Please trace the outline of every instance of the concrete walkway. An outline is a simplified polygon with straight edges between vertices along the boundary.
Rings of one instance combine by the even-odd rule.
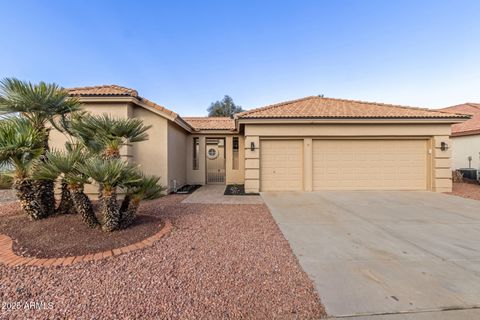
[[[479,310],[474,308],[480,307],[480,201],[465,199],[448,195],[425,192],[331,192],[310,193],[263,193],[262,196],[303,267],[315,283],[328,314],[339,318],[346,317],[365,320],[392,319],[480,319]],[[439,312],[447,308],[470,309],[462,311],[449,311],[449,315]]]
[[[182,203],[192,203],[215,204],[263,204],[264,202],[259,195],[237,196],[228,196],[224,195],[226,185],[204,185],[186,198]]]
[[[401,313],[385,315],[357,316],[350,317],[346,318],[329,318],[332,319],[337,319],[360,320],[476,320],[480,319],[480,309],[466,309],[464,310],[456,310],[434,311],[428,311],[408,313]]]

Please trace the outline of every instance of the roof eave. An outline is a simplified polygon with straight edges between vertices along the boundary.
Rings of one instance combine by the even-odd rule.
[[[135,104],[139,106],[157,114],[177,124],[188,132],[192,132],[193,128],[178,115],[172,115],[157,109],[143,102],[136,97],[121,95],[87,95],[78,96],[81,103],[92,102],[100,102],[104,103],[111,102],[117,102],[130,103]]]
[[[480,135],[480,129],[476,129],[474,130],[465,131],[457,132],[452,132],[451,137],[458,137],[469,136]]]
[[[386,117],[367,117],[345,118],[337,117],[333,118],[321,117],[267,117],[254,117],[250,118],[238,118],[238,124],[255,123],[447,123],[451,124],[460,123],[469,120],[469,118],[462,118],[458,117],[444,118],[436,117],[438,118],[431,118],[421,117],[423,118],[399,117],[392,118]]]
[[[196,129],[191,133],[194,134],[238,134],[238,130],[236,129]]]

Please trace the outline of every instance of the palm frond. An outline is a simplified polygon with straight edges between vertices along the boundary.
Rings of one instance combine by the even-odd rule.
[[[151,176],[146,176],[140,173],[141,179],[129,185],[125,185],[128,194],[134,198],[136,198],[139,200],[145,200],[143,199],[150,200],[155,199],[161,197],[166,188],[159,183],[161,177]]]
[[[85,162],[90,156],[81,145],[66,143],[66,150],[52,150],[47,152],[43,161],[36,161],[33,170],[33,176],[35,179],[54,180],[61,176],[69,183],[75,183],[82,184],[88,182],[88,177],[76,169],[77,165]]]
[[[126,184],[131,184],[140,179],[135,166],[133,166],[125,161],[118,159],[109,159],[91,158],[84,163],[76,165],[76,169],[100,184],[107,188],[114,188]]]
[[[0,163],[4,164],[8,164],[14,167],[16,172],[20,176],[27,176],[35,159],[42,155],[43,151],[42,141],[43,137],[43,133],[35,129],[27,119],[16,117],[0,121]]]
[[[51,120],[54,116],[66,114],[77,110],[81,107],[78,98],[70,97],[67,91],[61,88],[57,84],[51,83],[39,82],[37,85],[30,82],[22,81],[15,78],[4,78],[0,83],[0,112],[4,113],[20,113],[31,122],[34,126],[39,127],[45,125],[46,122]]]
[[[141,119],[131,118],[115,118],[105,114],[102,115],[86,115],[74,119],[71,123],[71,130],[72,134],[80,139],[87,147],[96,152],[102,152],[106,150],[111,150],[118,151],[123,146],[131,142],[138,142],[148,140],[147,130],[152,126],[145,126]]]

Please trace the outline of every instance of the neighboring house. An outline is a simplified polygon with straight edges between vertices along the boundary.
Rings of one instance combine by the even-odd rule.
[[[467,120],[469,116],[430,110],[375,103],[327,98],[315,96],[286,102],[244,112],[236,115],[235,119],[221,118],[181,117],[176,113],[139,96],[135,90],[113,85],[70,89],[71,94],[79,97],[85,109],[95,114],[108,113],[118,117],[133,117],[142,119],[145,124],[154,126],[149,132],[150,139],[126,148],[122,154],[141,166],[146,173],[161,176],[164,184],[171,190],[184,184],[245,184],[246,192],[273,191],[364,190],[429,190],[441,192],[450,191],[452,186],[450,160],[452,150],[442,150],[440,146],[450,143],[451,124]],[[52,145],[61,146],[65,140],[58,133],[52,134]]]
[[[480,103],[466,103],[442,109],[442,111],[456,113],[468,114],[472,116],[471,119],[462,123],[454,124],[452,127],[451,141],[452,139],[452,169],[470,168],[480,169]]]

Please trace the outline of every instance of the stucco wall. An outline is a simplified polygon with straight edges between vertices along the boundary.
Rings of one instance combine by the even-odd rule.
[[[244,184],[244,168],[245,164],[244,157],[244,137],[236,135],[234,136],[227,136],[226,139],[226,184]],[[233,137],[239,137],[239,164],[238,169],[233,169]]]
[[[450,146],[452,150],[452,168],[455,169],[464,168],[468,168],[469,164],[468,157],[470,156],[472,157],[471,166],[473,168],[480,169],[480,135],[473,135],[469,136],[452,137]]]
[[[197,184],[204,185],[206,180],[205,171],[205,136],[199,135],[191,135],[187,137],[187,141],[185,145],[186,151],[186,166],[187,184]],[[198,169],[196,170],[193,169],[193,144],[194,138],[199,138],[199,154],[198,152],[199,162]]]
[[[450,143],[449,137],[451,130],[450,124],[245,124],[245,188],[247,192],[260,192],[260,141],[262,137],[280,138],[297,137],[304,138],[304,145],[308,146],[312,138],[349,138],[353,139],[364,138],[425,138],[428,142],[428,150],[427,159],[429,170],[427,185],[429,190],[440,192],[451,191],[452,184],[450,162],[451,150],[441,151],[440,146],[442,141]],[[252,141],[255,145],[255,150],[251,151],[249,147]],[[304,187],[306,191],[310,189],[308,183]],[[304,174],[309,174],[310,170],[308,167]],[[310,149],[305,148],[305,152]],[[311,158],[307,156],[305,160]]]
[[[185,146],[187,142],[187,133],[176,125],[169,122],[168,127],[168,180],[170,184],[170,187],[173,191],[173,180],[176,180],[177,187],[181,187],[182,185],[186,184],[186,165],[187,159]]]
[[[155,175],[161,177],[160,181],[162,185],[167,186],[169,182],[168,171],[168,120],[152,112],[140,107],[134,107],[132,116],[142,120],[145,125],[149,125],[153,126],[148,131],[149,139],[143,142],[133,143],[132,146],[133,161],[138,164],[140,164],[140,170],[149,175]]]

